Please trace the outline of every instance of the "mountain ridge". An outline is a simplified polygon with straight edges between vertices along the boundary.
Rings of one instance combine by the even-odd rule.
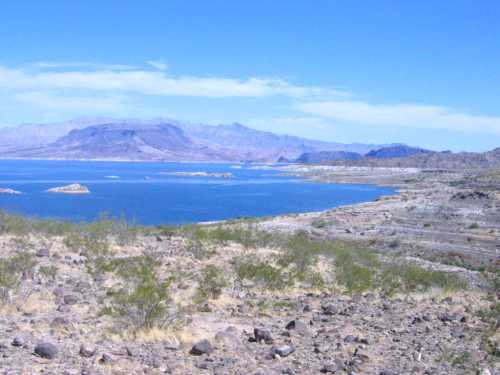
[[[83,118],[63,123],[22,125],[16,128],[0,128],[0,138],[5,141],[0,143],[0,157],[27,158],[123,160],[179,161],[261,161],[266,162],[275,161],[282,157],[292,160],[304,153],[324,151],[333,152],[353,152],[364,153],[389,145],[361,144],[346,144],[314,140],[252,129],[239,123],[228,125],[212,125],[191,123],[170,119],[137,120],[133,119]],[[43,133],[44,128],[48,130],[47,135]],[[41,133],[43,137],[36,136]]]

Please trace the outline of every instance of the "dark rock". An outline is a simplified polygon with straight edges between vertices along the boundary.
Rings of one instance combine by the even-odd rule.
[[[336,373],[339,369],[339,367],[335,364],[330,364],[323,366],[320,370],[321,373],[329,374],[328,373],[332,374]]]
[[[190,350],[190,354],[195,355],[211,354],[214,350],[213,346],[211,344],[207,339],[203,339],[195,344]]]
[[[51,323],[50,322],[51,327],[64,326],[68,325],[69,324],[69,320],[67,318],[63,317],[57,317],[53,319]]]
[[[257,328],[254,328],[254,339],[256,342],[260,342],[263,341],[268,344],[271,344],[273,341],[272,335],[271,335],[270,331],[265,330]]]
[[[349,335],[344,338],[344,342],[349,343],[354,343],[359,341],[358,337],[351,335]]]
[[[40,249],[36,252],[36,256],[39,257],[48,257],[50,256],[50,252],[49,249],[45,248],[41,248],[43,249]]]
[[[20,336],[16,336],[13,340],[11,344],[12,346],[17,347],[22,347],[25,343],[25,342],[24,338]]]
[[[95,355],[96,351],[96,348],[88,345],[82,344],[80,347],[79,353],[81,357],[89,358]]]
[[[99,360],[99,363],[104,364],[112,363],[113,359],[109,354],[105,353],[104,353]]]
[[[325,315],[334,315],[338,313],[338,309],[337,308],[334,304],[330,303],[329,304],[323,305],[321,306],[322,310]]]
[[[72,305],[77,303],[78,301],[78,297],[74,295],[65,295],[63,300],[66,305]]]
[[[299,320],[292,320],[287,324],[285,328],[288,330],[295,330],[301,333],[306,333],[308,332],[308,328],[307,324]]]
[[[43,358],[49,359],[53,359],[57,356],[58,352],[58,350],[56,346],[50,343],[46,342],[42,342],[38,344],[37,344],[34,350],[34,353],[39,356]]]

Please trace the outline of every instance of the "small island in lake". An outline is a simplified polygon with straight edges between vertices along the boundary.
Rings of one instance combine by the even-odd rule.
[[[23,194],[19,191],[17,191],[13,189],[7,188],[0,188],[0,194],[10,194],[12,195]]]
[[[54,193],[75,194],[89,194],[90,190],[85,186],[77,183],[68,185],[65,186],[52,188],[47,190],[47,192]]]
[[[203,172],[160,172],[160,174],[173,175],[179,176],[196,177],[207,177],[220,178],[224,178],[228,179],[233,177],[233,174],[229,172],[205,172],[201,171]]]

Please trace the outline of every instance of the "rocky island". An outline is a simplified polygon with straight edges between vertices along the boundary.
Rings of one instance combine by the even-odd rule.
[[[9,188],[0,188],[0,194],[9,194],[14,195],[23,194],[19,191],[17,191],[13,189]]]
[[[203,172],[159,172],[162,174],[166,174],[178,176],[191,177],[204,177],[221,178],[230,179],[228,178],[233,178],[233,174],[229,172],[205,172],[201,171]]]
[[[51,188],[47,190],[47,192],[52,193],[74,194],[89,194],[90,190],[85,186],[77,183],[73,184],[72,184],[60,187]]]

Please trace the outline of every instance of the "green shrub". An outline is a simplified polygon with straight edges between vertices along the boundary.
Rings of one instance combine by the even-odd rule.
[[[321,242],[311,240],[305,232],[300,232],[289,237],[281,246],[281,250],[277,260],[279,265],[284,268],[291,266],[294,272],[294,276],[303,281],[305,275],[312,265],[316,263],[319,255],[323,250]]]
[[[25,252],[21,252],[8,258],[0,259],[0,301],[4,303],[9,301],[12,291],[18,288],[21,283],[22,279],[32,276],[33,270],[36,265],[36,261],[34,259],[32,254]]]
[[[222,293],[223,288],[227,286],[227,282],[224,276],[224,271],[216,266],[214,265],[208,265],[203,269],[202,273],[202,277],[200,281],[198,286],[196,299],[199,303],[208,299],[215,299],[219,298]]]
[[[239,258],[234,263],[234,268],[237,275],[240,280],[250,280],[259,284],[268,289],[284,289],[287,285],[287,281],[281,270],[273,266],[267,262],[257,261],[243,258]]]
[[[55,280],[58,270],[57,266],[53,265],[49,265],[45,266],[40,266],[38,270],[39,274],[43,277],[49,280]]]
[[[122,324],[134,331],[145,329],[150,329],[157,326],[161,327],[168,323],[168,304],[170,301],[170,287],[173,281],[173,278],[160,279],[157,273],[158,262],[147,255],[129,258],[117,259],[107,264],[108,270],[114,272],[124,280],[124,287],[117,291],[111,293],[112,299],[111,304],[105,311],[118,319]]]

